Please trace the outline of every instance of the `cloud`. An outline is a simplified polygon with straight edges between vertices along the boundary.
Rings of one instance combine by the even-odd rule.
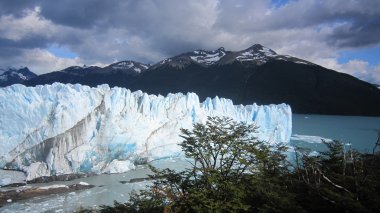
[[[355,59],[342,64],[338,63],[337,59],[333,58],[327,58],[319,61],[320,63],[325,65],[325,67],[330,69],[349,74],[358,78],[359,79],[366,81],[371,83],[378,84],[380,83],[380,63],[376,65],[370,65],[367,61]]]
[[[83,64],[79,58],[70,59],[57,57],[51,53],[47,51],[36,48],[37,49],[30,49],[22,51],[21,54],[14,57],[7,58],[7,64],[0,64],[1,67],[6,67],[11,65],[13,67],[21,67],[26,65],[24,64],[28,64],[28,67],[34,72],[38,74],[44,73],[45,67],[49,67],[52,71],[60,70],[64,67]]]
[[[16,47],[25,47],[26,49],[31,48],[39,47],[44,48],[50,43],[55,42],[59,42],[71,44],[76,44],[73,41],[79,42],[74,39],[73,34],[77,36],[82,34],[78,31],[74,32],[74,29],[57,25],[40,15],[41,11],[40,7],[36,7],[32,9],[27,9],[23,10],[23,15],[19,17],[12,15],[4,15],[0,16],[0,38],[4,43],[8,43],[10,47],[12,44]]]
[[[32,1],[18,0],[4,0],[0,1],[0,13],[3,14],[11,14],[17,16],[21,15],[24,11],[26,9],[34,8],[37,4],[40,1],[36,1],[30,0]]]
[[[359,78],[359,79],[364,80],[371,83],[379,83],[380,81],[380,63],[376,66],[370,66],[367,61],[359,60],[352,60],[342,65],[340,71],[350,74]]]
[[[54,1],[32,0],[27,1],[17,0],[1,0],[0,8],[0,67],[9,62],[38,67],[40,73],[51,71],[75,62],[88,65],[96,63],[105,64],[120,60],[130,59],[150,63],[187,51],[197,49],[215,49],[222,46],[230,50],[238,50],[246,48],[255,43],[260,43],[273,49],[282,54],[287,54],[306,59],[322,65],[339,69],[353,70],[354,64],[344,65],[336,62],[340,51],[345,49],[375,46],[380,43],[380,1],[367,0],[357,1],[336,0],[332,1],[307,0],[299,1],[290,1],[285,4],[273,4],[271,0],[238,0],[234,1],[222,0],[196,0],[188,1],[168,0],[164,1],[152,0],[115,0],[111,1],[95,0],[66,0]],[[64,59],[53,55],[49,56],[47,49],[53,45],[66,49],[78,56],[77,59]],[[367,73],[348,71],[352,74],[369,76],[376,70],[374,65],[366,65]],[[28,60],[24,58],[28,54],[33,54],[41,59]],[[49,60],[43,67],[41,60]]]
[[[60,1],[44,1],[40,3],[40,4],[43,9],[41,14],[48,19],[53,21],[55,23],[62,25],[79,28],[91,28],[104,23],[104,27],[105,26],[110,23],[111,20],[114,21],[114,17],[120,12],[123,7],[119,8],[124,2],[116,0],[116,1],[92,0],[83,0],[79,1],[71,0],[64,0]],[[127,9],[125,12],[129,12]]]

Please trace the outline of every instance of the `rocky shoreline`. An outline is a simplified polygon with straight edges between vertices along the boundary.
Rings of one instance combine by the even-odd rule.
[[[57,181],[68,181],[81,178],[89,177],[97,174],[89,173],[80,173],[78,174],[69,174],[59,175],[47,176],[39,177],[29,181],[27,181],[28,184],[35,183],[47,183]]]
[[[89,189],[95,187],[94,185],[91,185],[85,182],[79,182],[81,183],[68,185],[60,184],[53,185],[40,187],[24,186],[18,187],[15,189],[5,189],[0,191],[0,208],[8,203],[15,202],[26,199],[32,198],[38,196],[44,196],[53,194],[66,193],[81,190]]]
[[[32,180],[21,182],[14,182],[9,184],[1,185],[0,184],[0,188],[15,187],[24,186],[28,184],[43,183],[48,183],[58,181],[69,181],[81,178],[84,178],[96,175],[97,174],[88,173],[90,174],[81,173],[79,174],[66,174],[62,175],[46,176],[39,177]]]
[[[46,195],[65,193],[93,188],[95,186],[89,184],[85,182],[81,182],[78,184],[64,185],[66,184],[55,184],[48,186],[44,186],[40,187],[28,185],[29,184],[44,183],[48,183],[58,181],[70,181],[76,179],[83,178],[95,175],[95,174],[83,174],[70,174],[51,176],[45,176],[33,179],[28,181],[18,182],[14,182],[0,186],[0,207],[10,203],[31,198],[38,196],[48,196]]]
[[[0,186],[0,208],[10,203],[17,202],[21,200],[25,200],[31,198],[41,196],[46,196],[54,194],[59,194],[88,189],[95,187],[95,185],[91,185],[85,182],[80,182],[77,184],[62,184],[62,181],[71,181],[77,179],[94,176],[97,174],[86,174],[83,173],[79,174],[69,174],[53,176],[45,176],[33,179],[33,180],[21,182],[16,182],[5,185]],[[135,178],[132,178],[128,180],[124,180],[118,181],[123,184],[140,182],[153,180],[149,177],[139,177]],[[49,183],[52,182],[61,182],[58,184],[54,184],[46,186],[38,186],[39,184],[37,183]],[[37,186],[33,184],[38,184]]]
[[[128,174],[92,174],[94,173],[87,174],[83,173],[79,174],[71,174],[52,176],[48,176],[40,177],[26,182],[26,178],[25,173],[8,170],[2,170],[3,172],[0,178],[2,178],[0,186],[0,208],[15,208],[10,204],[19,202],[21,203],[26,202],[30,199],[38,197],[49,197],[54,195],[67,196],[65,195],[75,191],[82,191],[93,190],[97,191],[96,187],[104,187],[103,182],[97,180],[104,178],[108,179],[109,175],[115,182],[124,185],[153,180],[151,178],[146,176],[150,170],[143,170],[142,174],[129,176]],[[127,196],[125,192],[120,191],[120,197],[115,197],[116,200],[120,200],[123,196]],[[129,192],[127,186],[125,190]],[[51,204],[45,204],[44,207]],[[146,169],[144,166],[140,168]],[[110,185],[109,181],[107,185]]]

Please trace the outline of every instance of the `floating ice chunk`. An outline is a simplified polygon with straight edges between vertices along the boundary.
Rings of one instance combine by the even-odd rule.
[[[327,142],[329,142],[333,141],[333,140],[329,138],[325,138],[320,136],[304,135],[301,135],[295,134],[291,136],[291,140],[297,141],[301,141],[311,143],[322,143],[322,139],[323,140]]]
[[[120,161],[122,160],[117,160],[115,159],[109,164],[105,170],[105,173],[111,173],[109,174],[118,173],[123,173],[128,171],[133,170],[135,169],[135,165],[130,161],[128,160]]]
[[[90,184],[86,182],[79,182],[79,185],[82,185],[89,186]]]
[[[37,189],[46,190],[52,189],[63,188],[69,188],[69,186],[61,184],[56,184],[48,186],[40,187]]]

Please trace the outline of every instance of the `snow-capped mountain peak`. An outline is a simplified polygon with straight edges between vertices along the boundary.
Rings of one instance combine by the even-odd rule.
[[[131,61],[123,61],[116,63],[112,65],[112,68],[115,69],[129,69],[133,67],[134,67],[134,63]]]
[[[282,55],[278,54],[274,51],[271,49],[266,47],[259,44],[255,44],[245,50],[237,52],[236,60],[245,63],[247,62],[257,64],[255,65],[260,65],[264,64],[270,60],[278,60],[289,61],[300,64],[314,65],[313,63],[288,55]]]
[[[122,61],[114,63],[109,66],[110,67],[114,70],[124,70],[133,71],[137,73],[140,73],[148,69],[150,66],[149,64],[145,64],[128,60],[130,61]]]
[[[169,66],[181,69],[193,63],[195,63],[205,67],[213,65],[219,62],[221,58],[222,58],[227,55],[227,53],[223,47],[221,47],[216,50],[209,51],[200,49],[178,55],[174,57],[168,58],[161,61],[153,66],[151,67],[154,69],[163,65],[169,65]]]
[[[26,80],[28,80],[37,76],[36,74],[32,72],[26,67],[20,67],[19,69],[11,67],[10,68],[4,69],[0,69],[0,86],[6,86],[17,83],[21,83]]]
[[[84,69],[86,67],[76,66],[72,66],[68,67],[61,71],[65,72],[69,72],[74,71],[76,70],[76,71]]]
[[[193,61],[203,65],[210,65],[214,64],[220,60],[220,59],[226,55],[226,53],[223,47],[220,47],[219,49],[211,51],[199,50],[194,51],[191,53],[189,53],[189,56]]]
[[[271,60],[277,60],[290,61],[295,63],[313,65],[313,64],[304,60],[289,56],[283,55],[278,54],[273,50],[260,44],[255,44],[250,47],[244,50],[238,51],[227,51],[222,47],[215,50],[210,51],[204,50],[196,50],[178,55],[174,57],[163,60],[152,67],[152,69],[165,65],[167,65],[175,68],[182,69],[194,63],[205,67],[211,66],[216,64],[221,65],[234,63],[236,60],[247,65],[261,65],[266,63]]]
[[[270,49],[259,44],[256,44],[245,50],[238,52],[238,57],[237,55],[236,60],[243,62],[250,61],[254,61],[258,64],[262,64],[267,62],[270,59],[277,56],[277,53],[274,51]]]
[[[180,54],[176,56],[165,59],[153,65],[145,64],[130,60],[120,61],[109,65],[105,67],[89,66],[72,66],[62,70],[50,74],[42,75],[30,81],[30,79],[37,75],[33,74],[30,78],[28,74],[13,72],[6,70],[0,70],[0,87],[7,86],[12,84],[25,82],[28,85],[34,85],[55,82],[80,82],[84,80],[90,81],[91,86],[95,82],[104,82],[111,83],[107,80],[95,80],[85,77],[90,76],[97,78],[102,78],[106,75],[128,75],[129,77],[139,75],[146,71],[148,72],[159,69],[175,69],[180,70],[189,68],[191,70],[207,69],[208,67],[230,65],[236,63],[247,67],[263,65],[270,61],[283,61],[300,64],[309,65],[316,65],[312,63],[292,56],[278,54],[271,49],[259,44],[255,44],[245,50],[237,51],[227,51],[223,47],[213,50],[206,50],[200,49]],[[120,79],[118,77],[110,79]]]

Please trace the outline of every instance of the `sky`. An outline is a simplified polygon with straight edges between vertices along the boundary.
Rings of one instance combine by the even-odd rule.
[[[155,63],[166,58],[185,52],[198,49],[213,50],[223,46],[226,50],[235,51],[245,49],[254,44],[261,44],[279,53],[298,57],[340,72],[345,72],[368,82],[380,84],[380,0],[203,0],[85,0],[62,0],[58,1],[42,0],[0,0],[0,68],[27,66],[31,71],[40,74],[63,69],[75,65],[90,65],[103,66],[122,60],[134,60],[145,63]]]

